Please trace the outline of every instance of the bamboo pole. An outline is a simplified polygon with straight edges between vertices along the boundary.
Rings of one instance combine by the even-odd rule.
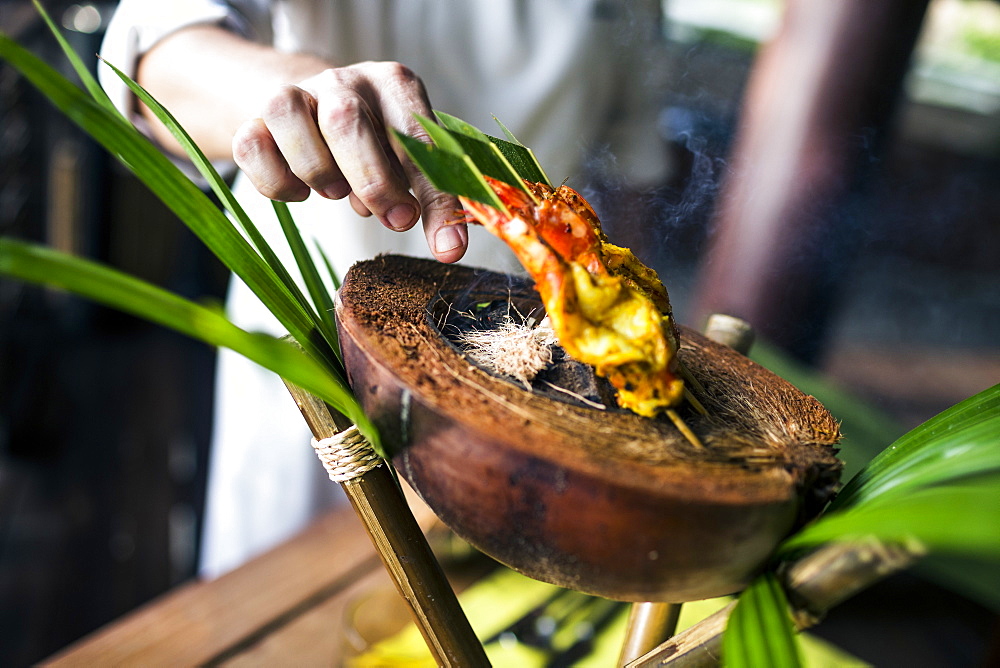
[[[382,463],[359,476],[340,483],[369,535],[391,578],[410,608],[412,616],[438,665],[452,667],[489,666],[488,659],[441,568],[429,546],[386,463]],[[313,395],[287,382],[287,387],[317,441],[332,437],[352,426],[346,418]]]

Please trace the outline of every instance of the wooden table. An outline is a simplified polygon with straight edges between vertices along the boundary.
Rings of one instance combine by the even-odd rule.
[[[365,531],[349,506],[322,517],[297,537],[216,580],[192,582],[179,587],[62,650],[42,663],[51,666],[140,666],[225,664],[230,665],[340,665],[340,629],[346,605],[362,591],[378,586],[392,586]],[[425,529],[436,520],[425,506],[412,504],[419,523]]]

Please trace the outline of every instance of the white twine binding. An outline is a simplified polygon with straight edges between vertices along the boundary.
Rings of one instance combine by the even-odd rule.
[[[312,438],[312,445],[328,473],[331,480],[341,483],[351,480],[378,466],[381,462],[381,458],[375,452],[363,435],[353,426],[333,436],[319,440]]]

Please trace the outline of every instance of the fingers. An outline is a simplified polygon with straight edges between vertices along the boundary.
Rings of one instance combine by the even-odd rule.
[[[410,229],[421,215],[428,246],[439,260],[452,263],[463,256],[469,240],[464,224],[447,224],[458,218],[459,204],[456,198],[438,192],[414,166],[389,130],[394,127],[426,141],[423,130],[412,116],[432,114],[422,83],[410,70],[396,63],[363,63],[355,66],[329,69],[295,86],[285,86],[268,101],[261,118],[246,122],[235,135],[232,148],[237,163],[261,194],[281,201],[302,201],[313,191],[333,200],[348,197],[352,208],[362,216],[374,215],[384,226],[400,231]]]
[[[468,248],[468,233],[465,223],[458,224],[445,224],[429,229],[425,226],[425,233],[430,247],[437,260],[448,263],[455,262],[462,258]]]
[[[386,130],[364,95],[365,89],[352,86],[336,77],[328,77],[328,81],[317,81],[317,127],[325,144],[336,158],[336,164],[350,186],[353,204],[358,211],[358,202],[389,228],[399,231],[410,229],[416,222],[420,211],[419,204],[409,190],[409,184],[404,179],[395,154],[386,150]]]
[[[233,139],[233,154],[236,162],[260,193],[271,199],[282,201],[303,201],[309,196],[310,187],[296,177],[281,154],[269,130],[263,120],[258,118],[245,122],[237,131]]]
[[[468,246],[468,233],[465,225],[453,222],[460,217],[461,207],[456,197],[438,191],[411,161],[402,146],[392,134],[387,133],[388,149],[394,156],[421,207],[424,232],[430,249],[437,259],[443,262],[455,262],[463,256]],[[412,71],[397,63],[379,63],[386,71],[372,80],[378,84],[373,92],[377,99],[386,125],[425,142],[431,141],[424,129],[415,118],[415,113],[433,119],[433,112],[422,83]]]

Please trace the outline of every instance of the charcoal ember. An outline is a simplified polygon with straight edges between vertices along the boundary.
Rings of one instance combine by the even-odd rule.
[[[574,403],[592,402],[613,410],[624,410],[617,408],[615,388],[605,379],[597,376],[593,367],[573,359],[559,346],[555,346],[553,352],[553,362],[537,376],[532,385],[532,390],[551,398]],[[582,397],[587,402],[581,402],[572,395]]]

